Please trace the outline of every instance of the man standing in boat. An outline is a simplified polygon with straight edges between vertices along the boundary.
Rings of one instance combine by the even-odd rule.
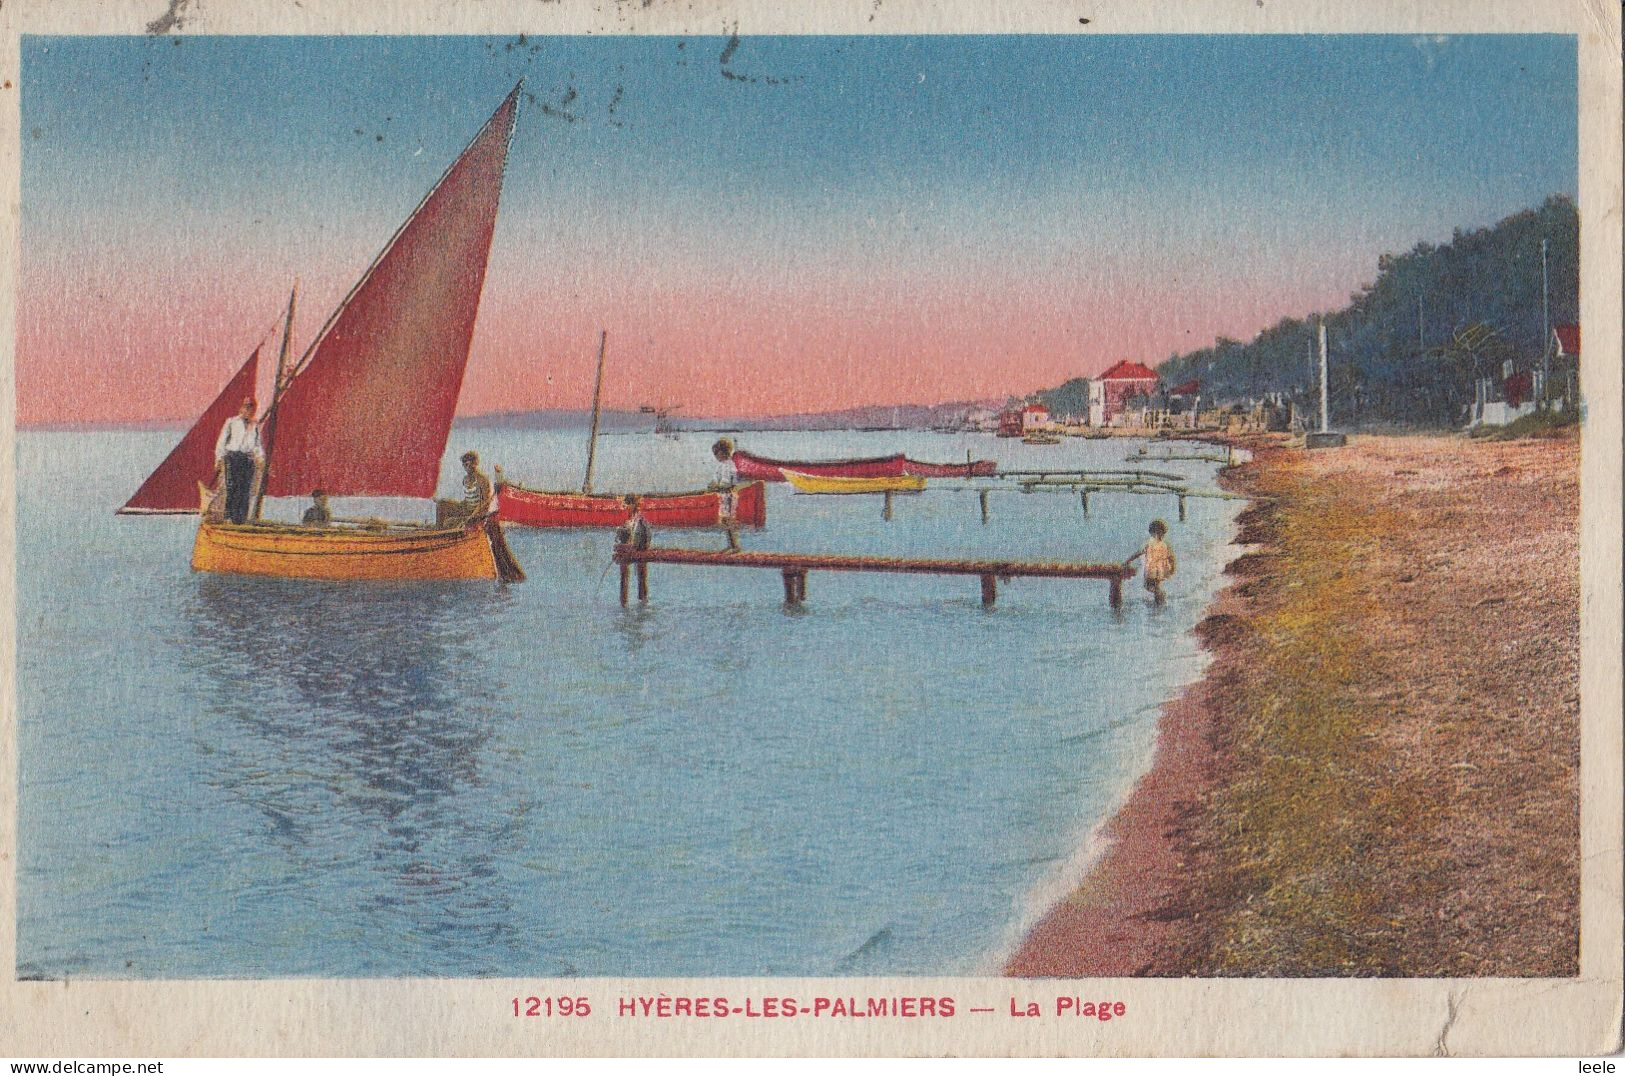
[[[263,462],[263,451],[257,426],[254,420],[257,409],[256,399],[251,397],[243,399],[239,412],[225,422],[217,439],[215,450],[218,477],[224,478],[226,494],[226,516],[229,522],[239,524],[246,523],[252,505],[256,470]]]

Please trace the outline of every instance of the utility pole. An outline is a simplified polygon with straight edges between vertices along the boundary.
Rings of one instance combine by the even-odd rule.
[[[1328,394],[1327,332],[1324,315],[1319,319],[1318,336],[1320,375],[1320,432],[1324,434],[1329,431]]]
[[[1543,329],[1542,346],[1542,375],[1540,399],[1537,403],[1537,407],[1544,409],[1549,390],[1551,342],[1551,332],[1549,311],[1548,240],[1543,238],[1541,244]]]

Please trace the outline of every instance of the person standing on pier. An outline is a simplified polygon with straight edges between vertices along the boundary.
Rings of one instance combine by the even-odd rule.
[[[1174,555],[1165,540],[1167,525],[1161,520],[1154,520],[1149,526],[1150,539],[1140,550],[1124,562],[1125,568],[1143,556],[1145,562],[1144,571],[1144,586],[1153,596],[1154,602],[1160,606],[1166,599],[1161,584],[1175,573],[1176,565]]]
[[[716,465],[710,489],[718,490],[720,496],[719,521],[726,533],[729,551],[740,550],[739,537],[739,527],[737,519],[738,503],[737,487],[738,479],[736,466],[733,461],[734,446],[730,438],[722,437],[715,442],[712,450]]]
[[[630,513],[628,520],[617,530],[617,544],[628,546],[636,550],[644,550],[649,548],[652,542],[652,530],[641,510],[641,498],[635,494],[627,494],[623,500]]]
[[[718,439],[714,444],[712,450],[716,464],[712,482],[712,488],[725,489],[733,487],[737,482],[737,470],[733,460],[734,447],[731,439],[724,437]]]

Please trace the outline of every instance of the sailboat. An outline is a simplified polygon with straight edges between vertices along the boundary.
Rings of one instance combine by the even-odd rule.
[[[285,368],[293,313],[290,306],[271,404],[259,425],[265,458],[252,522],[222,522],[198,497],[200,485],[214,472],[213,443],[222,423],[252,391],[257,371],[258,349],[121,512],[201,512],[191,563],[197,571],[325,579],[522,579],[524,575],[505,544],[495,511],[434,525],[366,520],[312,527],[266,522],[257,518],[263,497],[309,496],[318,488],[330,496],[433,498],[462,381],[483,283],[521,87],[517,85],[399,228],[290,369]]]

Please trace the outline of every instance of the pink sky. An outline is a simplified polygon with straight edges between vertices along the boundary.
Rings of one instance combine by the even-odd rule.
[[[1183,269],[1164,256],[1141,263],[1100,264],[1100,278],[1081,284],[970,266],[952,272],[917,269],[883,277],[861,270],[846,278],[828,265],[775,276],[674,265],[632,273],[613,267],[577,275],[563,295],[510,257],[493,258],[460,403],[460,414],[588,406],[599,329],[611,333],[603,402],[609,408],[681,404],[685,414],[745,416],[834,409],[864,404],[927,403],[1018,395],[1098,372],[1123,357],[1155,363],[1174,351],[1204,345],[1219,333],[1245,339],[1282,315],[1337,303],[1359,275],[1323,266],[1317,279],[1248,280],[1247,286],[1217,268]],[[18,323],[19,424],[185,420],[200,412],[263,335],[266,378],[274,359],[287,271],[233,258],[217,249],[135,272],[136,259],[104,249],[34,260],[24,269]],[[309,342],[358,269],[332,265],[317,277],[306,271],[295,333],[294,356]]]
[[[1023,395],[1128,359],[1151,364],[1226,336],[1245,340],[1281,318],[1337,308],[1375,274],[1378,255],[1481,226],[1575,187],[1575,43],[1558,37],[1260,36],[1042,37],[550,38],[526,50],[479,38],[204,38],[159,48],[144,38],[32,38],[24,42],[22,201],[16,380],[21,424],[186,420],[198,415],[279,316],[294,278],[303,282],[294,350],[301,351],[393,231],[522,74],[531,88],[511,144],[482,306],[460,402],[461,413],[588,406],[599,329],[611,333],[605,401],[612,408],[681,404],[684,415],[738,416]],[[740,73],[772,70],[778,82],[742,82]]]

